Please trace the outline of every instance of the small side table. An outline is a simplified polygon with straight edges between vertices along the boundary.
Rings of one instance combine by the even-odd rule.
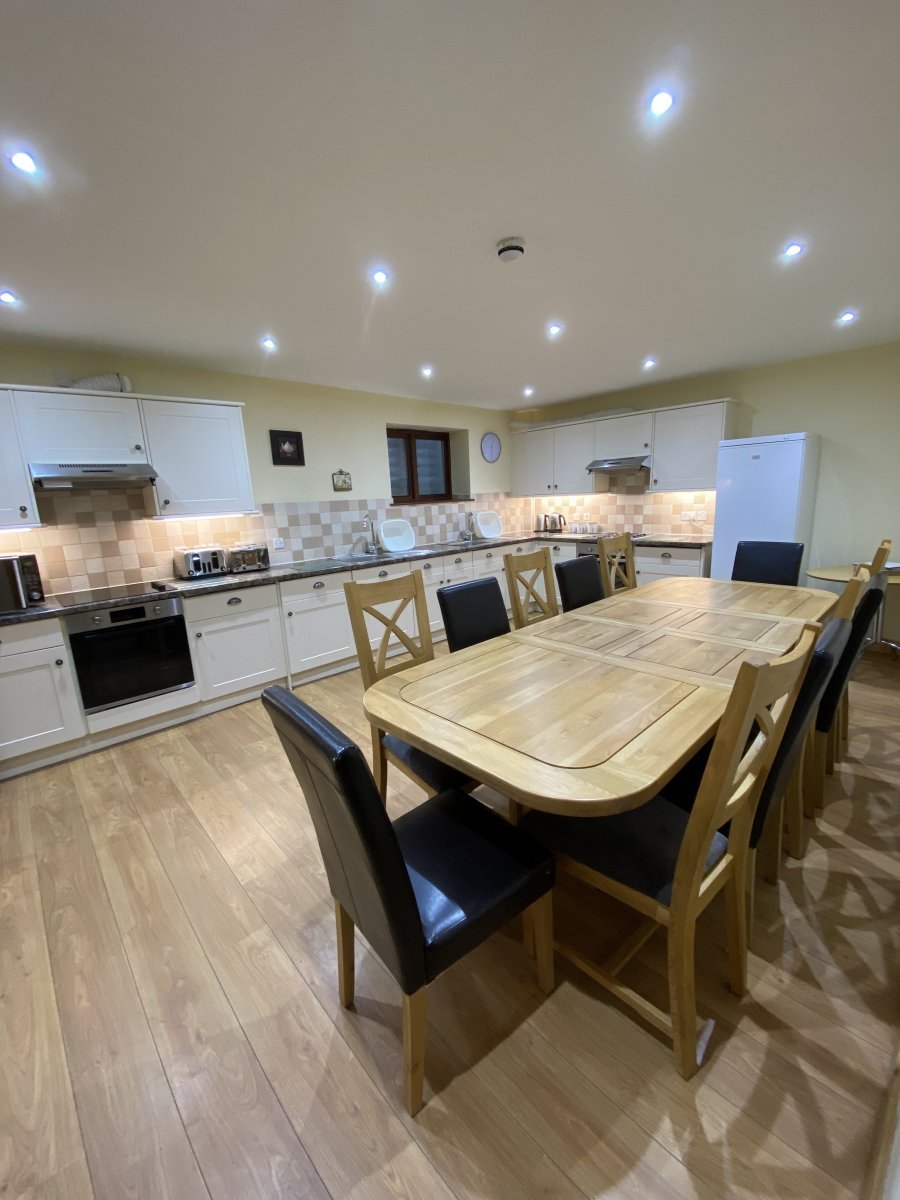
[[[824,581],[840,583],[847,583],[854,573],[855,567],[851,564],[828,566],[807,569],[806,573],[808,577]],[[900,645],[883,637],[883,627],[885,604],[881,604],[875,619],[871,644],[888,646],[895,652],[900,652]],[[885,569],[888,585],[900,585],[900,564],[894,563],[888,563]]]

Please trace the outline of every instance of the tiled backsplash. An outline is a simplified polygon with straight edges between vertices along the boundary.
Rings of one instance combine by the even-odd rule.
[[[367,511],[375,524],[389,517],[404,516],[411,522],[419,544],[452,540],[463,530],[466,512],[490,509],[499,512],[505,532],[518,533],[533,529],[535,516],[542,512],[561,512],[570,524],[593,522],[608,530],[635,529],[657,534],[710,532],[713,520],[715,492],[645,494],[640,477],[625,477],[615,483],[616,490],[604,494],[530,499],[497,494],[477,495],[473,501],[394,507],[385,499],[263,504],[258,514],[212,518],[150,519],[140,491],[80,492],[40,496],[38,506],[43,525],[33,529],[0,532],[0,553],[30,552],[37,554],[46,592],[51,593],[168,578],[172,573],[172,558],[175,547],[220,544],[227,547],[241,541],[268,542],[273,563],[321,557],[351,549],[362,537],[362,520]],[[682,520],[682,512],[705,510],[708,516],[700,523]],[[285,547],[275,550],[273,539],[283,538]]]

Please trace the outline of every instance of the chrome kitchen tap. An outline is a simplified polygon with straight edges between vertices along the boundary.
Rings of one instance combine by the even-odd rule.
[[[370,513],[366,511],[362,520],[363,530],[365,537],[365,553],[373,555],[377,553],[377,547],[374,536],[374,529],[372,519]]]

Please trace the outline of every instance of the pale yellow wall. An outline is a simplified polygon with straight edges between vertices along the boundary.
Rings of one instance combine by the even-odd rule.
[[[0,382],[56,386],[59,374],[80,377],[115,371],[128,375],[136,392],[243,402],[245,427],[256,503],[276,501],[316,501],[345,498],[385,498],[390,496],[385,430],[388,423],[467,431],[472,494],[510,490],[508,414],[478,408],[438,404],[403,398],[215,371],[156,358],[45,345],[0,343]],[[300,468],[271,465],[268,429],[301,430],[307,466]],[[496,465],[485,464],[480,452],[481,437],[490,430],[499,434],[505,449]],[[353,477],[353,492],[334,494],[330,475],[341,467]]]
[[[513,414],[521,420],[544,420],[621,407],[644,409],[729,397],[741,401],[738,436],[808,431],[822,436],[819,483],[810,562],[819,565],[854,561],[868,557],[883,536],[894,539],[894,559],[900,556],[900,342],[876,347],[790,361],[777,365],[708,374],[611,393]]]

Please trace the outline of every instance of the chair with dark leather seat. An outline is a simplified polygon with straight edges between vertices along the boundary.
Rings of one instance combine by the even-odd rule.
[[[403,994],[403,1048],[404,1100],[413,1116],[422,1106],[426,1019],[426,988],[431,981],[515,917],[528,912],[534,939],[538,984],[545,993],[553,989],[552,891],[554,872],[553,855],[531,837],[464,793],[453,789],[432,797],[391,823],[360,749],[338,729],[281,685],[265,689],[261,698],[304,794],[318,840],[336,912],[340,1003],[349,1008],[354,1000],[354,927],[358,928],[401,987]]]
[[[567,612],[605,598],[608,592],[608,575],[606,579],[607,587],[603,587],[605,572],[601,570],[599,559],[592,555],[583,555],[570,560],[554,564],[554,568],[563,611]]]
[[[580,949],[557,943],[557,950],[672,1039],[677,1068],[686,1079],[696,1072],[705,1052],[705,1037],[698,1037],[694,952],[696,925],[700,914],[718,891],[724,891],[730,986],[738,996],[747,990],[747,885],[750,831],[755,803],[782,738],[820,628],[806,624],[795,646],[780,658],[758,665],[745,661],[741,665],[689,812],[670,802],[664,791],[633,810],[607,816],[578,818],[530,811],[519,824],[557,852],[557,868],[625,904],[645,917],[603,964],[592,963]],[[670,1009],[664,1011],[616,977],[660,925],[666,929]]]
[[[797,586],[804,547],[803,543],[766,541],[738,541],[736,550],[732,574],[732,581],[761,583],[790,586]]]
[[[433,659],[433,646],[422,572],[416,569],[407,575],[364,583],[354,581],[343,584],[363,685],[367,688],[379,680],[413,665]],[[396,736],[372,726],[373,769],[379,793],[385,802],[387,791],[387,766],[390,762],[431,795],[452,787],[470,790],[478,784],[460,772]],[[373,648],[373,632],[378,635]]]
[[[808,816],[814,815],[815,808],[821,807],[824,801],[824,775],[833,773],[836,755],[837,720],[845,703],[846,689],[856,666],[866,647],[866,638],[885,596],[888,577],[883,573],[870,579],[853,615],[850,636],[820,701],[816,716],[811,752],[807,754],[804,769],[804,805]],[[864,566],[858,574],[868,574]]]
[[[453,652],[508,633],[510,628],[506,607],[498,580],[492,576],[439,588],[437,595],[447,637],[448,649]]]

